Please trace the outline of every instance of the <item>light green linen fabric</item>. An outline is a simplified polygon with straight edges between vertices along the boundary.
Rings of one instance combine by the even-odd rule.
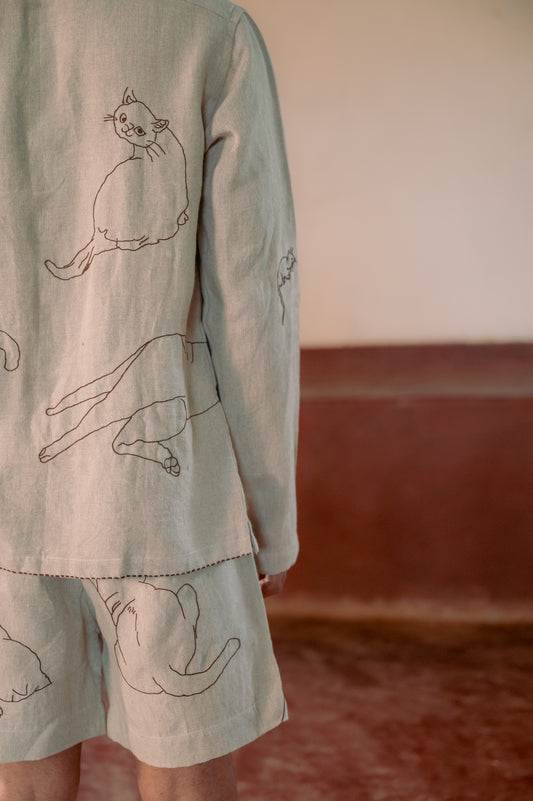
[[[274,573],[289,568],[297,556],[295,478],[298,396],[298,300],[294,218],[287,162],[274,78],[262,37],[246,12],[225,0],[90,0],[2,0],[0,14],[0,568],[17,572],[82,577],[113,577],[183,573],[255,551],[260,571]]]

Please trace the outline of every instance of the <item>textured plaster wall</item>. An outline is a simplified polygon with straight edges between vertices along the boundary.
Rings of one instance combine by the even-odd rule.
[[[302,276],[302,344],[316,346],[434,342],[504,342],[533,340],[533,2],[526,0],[242,0],[263,31],[277,72],[293,178],[299,229],[299,259]]]

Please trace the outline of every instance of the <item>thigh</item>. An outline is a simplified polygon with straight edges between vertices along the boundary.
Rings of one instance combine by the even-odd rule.
[[[0,763],[11,763],[29,760],[41,760],[63,751],[88,738],[106,731],[102,699],[101,664],[97,631],[83,600],[83,588],[79,580],[13,574],[0,570]]]
[[[131,750],[142,763],[157,767],[184,767],[208,761],[230,753],[277,725],[285,718],[285,705],[278,668],[273,653],[263,600],[253,558],[243,557],[185,575],[169,577],[151,577],[141,580],[102,580],[88,585],[100,627],[107,645],[104,660],[110,705],[108,716],[108,735]]]

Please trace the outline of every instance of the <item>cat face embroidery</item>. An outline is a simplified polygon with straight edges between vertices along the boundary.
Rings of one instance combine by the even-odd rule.
[[[157,144],[157,136],[168,127],[170,121],[156,118],[147,106],[136,100],[134,95],[126,90],[122,104],[116,109],[113,115],[105,117],[105,121],[113,121],[115,132],[118,136],[134,146],[134,153],[136,148],[143,148],[147,150],[150,158],[162,156],[164,152],[161,146]]]
[[[168,120],[157,118],[145,104],[137,100],[133,92],[126,89],[121,103],[112,114],[105,117],[105,121],[113,122],[115,134],[131,146],[131,155],[107,174],[96,195],[93,205],[93,233],[88,243],[78,251],[68,264],[59,267],[49,259],[44,264],[51,274],[63,280],[79,277],[88,269],[96,256],[115,249],[136,251],[143,247],[173,238],[188,220],[187,210],[189,205],[185,155],[182,145],[170,128]]]

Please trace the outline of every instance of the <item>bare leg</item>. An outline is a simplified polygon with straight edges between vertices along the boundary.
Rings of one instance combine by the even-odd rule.
[[[79,784],[81,743],[62,752],[42,760],[29,761],[0,764],[0,801],[75,801]]]
[[[204,763],[184,768],[161,768],[153,767],[141,762],[137,761],[137,774],[140,794],[143,801],[237,801],[237,791],[231,754]]]

